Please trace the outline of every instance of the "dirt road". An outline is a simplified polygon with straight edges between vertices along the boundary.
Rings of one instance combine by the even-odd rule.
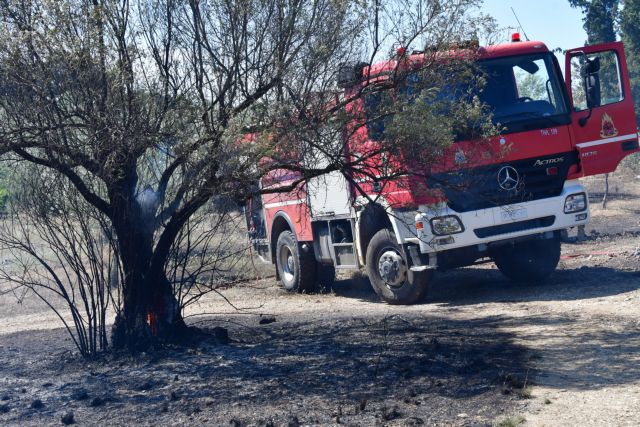
[[[591,237],[582,243],[564,244],[560,269],[545,283],[524,286],[509,282],[490,264],[438,275],[426,303],[408,307],[392,307],[379,302],[363,277],[338,281],[332,293],[320,295],[293,295],[282,292],[270,279],[225,291],[225,297],[242,310],[233,310],[222,298],[211,296],[191,311],[207,313],[188,320],[212,333],[214,326],[228,327],[231,343],[219,346],[213,336],[188,349],[167,349],[137,357],[110,355],[91,362],[81,360],[51,314],[35,304],[11,305],[3,298],[0,313],[0,425],[61,425],[61,417],[70,410],[79,425],[166,425],[493,425],[510,422],[534,426],[640,425],[640,223],[636,215],[640,207],[635,193],[625,198],[620,190],[604,214],[594,207],[593,229],[586,230]],[[31,407],[37,398],[44,406]]]

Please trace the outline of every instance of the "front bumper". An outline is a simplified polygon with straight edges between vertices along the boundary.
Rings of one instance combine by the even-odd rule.
[[[436,208],[422,207],[415,218],[425,225],[422,229],[413,229],[413,236],[405,236],[404,241],[408,243],[419,243],[420,252],[424,254],[471,246],[488,244],[493,242],[564,229],[587,224],[590,218],[588,204],[585,211],[565,214],[564,209],[567,196],[580,193],[586,193],[585,187],[575,181],[567,181],[564,186],[562,193],[556,197],[461,213],[456,212],[445,206]],[[463,232],[442,236],[434,234],[430,226],[430,219],[453,214],[459,218],[463,226]]]

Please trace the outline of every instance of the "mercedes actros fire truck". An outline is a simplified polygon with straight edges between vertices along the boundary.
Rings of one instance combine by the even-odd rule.
[[[294,191],[268,194],[249,200],[246,210],[250,239],[261,260],[275,264],[277,277],[286,290],[302,292],[330,285],[337,270],[365,268],[373,288],[382,300],[391,304],[412,304],[423,298],[435,271],[494,261],[501,272],[515,281],[541,280],[555,271],[561,255],[561,231],[589,223],[588,193],[578,178],[613,172],[624,157],[639,150],[637,126],[623,44],[619,42],[587,46],[565,51],[564,78],[557,57],[540,41],[521,41],[516,33],[511,43],[475,48],[474,62],[484,74],[485,84],[477,96],[491,110],[492,120],[503,128],[488,142],[497,155],[479,166],[465,162],[465,153],[472,149],[472,141],[457,141],[442,154],[443,160],[426,179],[405,179],[402,184],[381,185],[374,177],[347,179],[338,171],[302,182]],[[352,96],[375,78],[392,75],[402,64],[417,64],[425,60],[425,52],[404,53],[404,58],[346,68],[339,77],[344,97]],[[346,157],[364,143],[376,144],[375,126],[364,125],[354,133],[358,142],[345,141]],[[290,172],[265,176],[259,184],[264,188],[286,187],[300,177]],[[424,185],[441,190],[437,199],[420,189]],[[355,100],[356,108],[367,111],[366,97]]]

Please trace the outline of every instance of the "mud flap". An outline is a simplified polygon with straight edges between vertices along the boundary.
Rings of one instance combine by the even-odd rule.
[[[416,245],[409,244],[404,246],[406,256],[410,263],[410,270],[416,272],[428,270],[433,270],[437,269],[437,254],[420,254]]]

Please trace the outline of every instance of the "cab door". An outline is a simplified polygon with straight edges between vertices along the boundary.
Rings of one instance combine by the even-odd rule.
[[[624,157],[638,150],[638,135],[633,101],[623,45],[620,41],[572,49],[566,53],[565,68],[565,78],[572,108],[572,124],[575,146],[579,154],[581,167],[580,176],[585,176],[613,172]]]

